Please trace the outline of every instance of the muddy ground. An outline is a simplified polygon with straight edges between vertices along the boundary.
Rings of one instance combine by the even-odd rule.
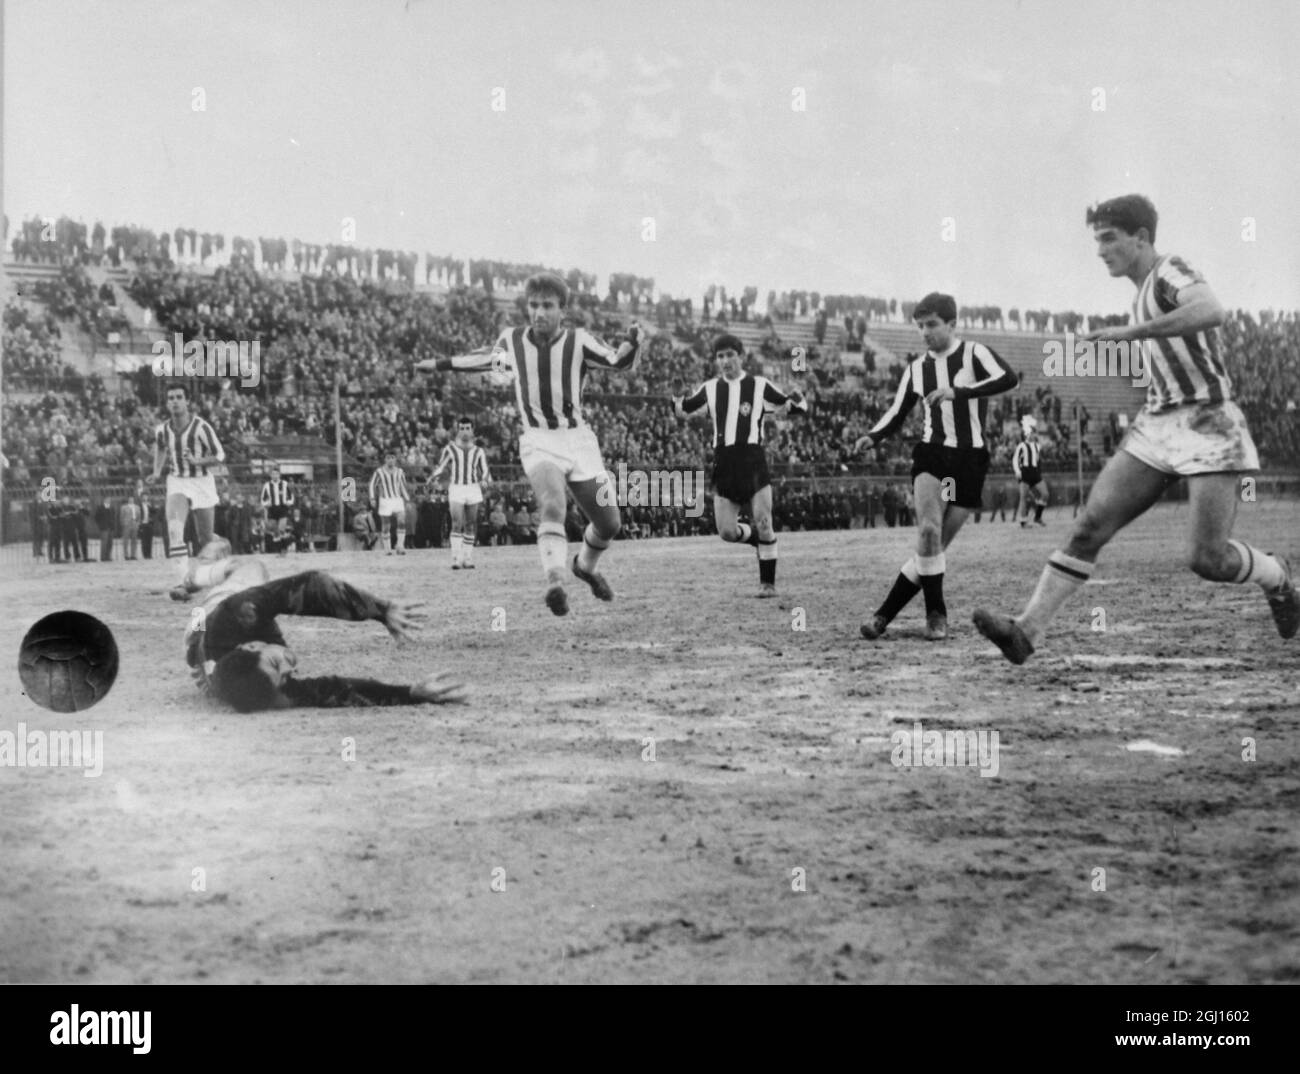
[[[1183,567],[1186,508],[1162,507],[1120,537],[1030,665],[1012,668],[969,623],[975,605],[1018,610],[1069,521],[1056,510],[1049,529],[1024,532],[1007,524],[969,526],[949,553],[950,641],[923,642],[919,607],[909,608],[884,642],[864,643],[856,631],[910,550],[914,529],[782,535],[778,601],[757,601],[753,553],[708,538],[618,543],[605,562],[619,599],[607,606],[574,589],[570,617],[558,621],[544,608],[535,548],[479,549],[476,572],[451,572],[446,550],[390,557],[352,553],[269,559],[272,575],[323,566],[379,593],[426,597],[435,615],[420,644],[397,647],[379,625],[286,620],[305,673],[348,672],[402,681],[451,668],[471,686],[466,706],[235,714],[197,695],[182,661],[181,636],[189,611],[167,600],[161,562],[37,566],[13,549],[4,567],[0,728],[103,730],[103,770],[0,768],[0,981],[52,982],[1275,982],[1300,980],[1300,640],[1280,641],[1258,589],[1204,584]],[[70,606],[108,621],[121,647],[122,673],[108,698],[83,715],[54,716],[22,696],[16,660],[22,634],[42,614]],[[894,766],[891,733],[925,728],[998,731],[998,769]],[[1237,536],[1300,560],[1300,503],[1244,505]]]

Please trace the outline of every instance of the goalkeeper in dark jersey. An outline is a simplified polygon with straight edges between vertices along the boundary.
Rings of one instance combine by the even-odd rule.
[[[348,621],[376,620],[397,640],[406,640],[428,617],[420,603],[409,601],[384,601],[323,571],[308,571],[270,582],[261,562],[227,559],[214,567],[223,577],[194,610],[186,634],[186,659],[201,687],[241,712],[294,707],[357,707],[462,702],[462,684],[447,681],[445,675],[434,674],[410,686],[340,676],[298,677],[296,655],[288,645],[275,619],[280,615],[327,617]]]

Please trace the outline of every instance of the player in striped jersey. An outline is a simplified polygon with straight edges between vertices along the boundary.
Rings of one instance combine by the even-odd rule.
[[[768,467],[762,443],[763,417],[786,406],[808,412],[801,392],[783,393],[765,378],[742,372],[743,344],[735,337],[725,333],[714,340],[713,352],[721,375],[706,382],[687,398],[675,393],[673,403],[677,415],[683,418],[707,409],[714,425],[714,511],[719,535],[724,541],[748,544],[756,547],[760,580],[759,597],[770,598],[776,595],[777,540],[772,523],[772,494]],[[748,509],[752,524],[739,522],[740,510]]]
[[[927,619],[924,637],[929,641],[947,638],[947,610],[941,585],[946,568],[945,551],[972,510],[979,508],[990,456],[982,433],[988,397],[1015,388],[1020,379],[993,350],[981,343],[963,341],[955,335],[957,308],[953,296],[934,292],[922,299],[912,315],[928,351],[910,363],[902,377],[894,403],[872,430],[856,441],[855,450],[869,448],[899,429],[915,403],[925,401],[923,440],[914,447],[912,471],[918,531],[915,555],[904,564],[886,600],[861,628],[862,636],[875,641],[919,590],[924,592]]]
[[[1021,528],[1027,527],[1030,503],[1034,508],[1034,521],[1037,525],[1046,526],[1041,517],[1047,502],[1046,486],[1042,479],[1040,466],[1041,454],[1037,436],[1037,422],[1032,416],[1026,415],[1021,419],[1022,437],[1013,454],[1012,467],[1019,484],[1019,501],[1017,513]]]
[[[452,569],[473,569],[472,552],[476,541],[479,507],[484,500],[480,482],[491,481],[485,451],[474,443],[474,421],[466,415],[458,420],[456,439],[445,446],[438,465],[430,479],[431,483],[436,482],[445,470],[449,472],[448,502],[451,518],[451,531]]]
[[[282,555],[286,554],[291,538],[288,533],[291,511],[294,501],[292,489],[288,482],[282,479],[279,466],[272,466],[268,481],[263,484],[260,495],[260,503],[266,510],[266,516],[269,545]]]
[[[153,470],[145,482],[154,485],[166,470],[166,489],[167,557],[175,565],[177,582],[168,594],[175,600],[186,601],[195,588],[190,573],[190,558],[184,536],[187,517],[193,510],[198,544],[205,548],[214,536],[215,508],[219,500],[211,467],[224,461],[225,453],[211,425],[202,418],[189,412],[188,389],[183,385],[172,385],[166,390],[167,421],[158,426],[155,433]]]
[[[387,555],[405,555],[406,519],[406,503],[411,500],[403,470],[398,467],[396,454],[388,451],[384,458],[384,464],[373,473],[369,486],[370,501],[377,505],[381,538],[387,529],[390,543]]]
[[[1190,569],[1207,580],[1237,583],[1256,582],[1264,591],[1279,634],[1288,640],[1300,630],[1300,600],[1287,562],[1231,537],[1241,491],[1241,474],[1258,470],[1258,456],[1243,414],[1231,399],[1231,385],[1220,356],[1217,330],[1226,313],[1203,277],[1178,257],[1157,254],[1154,244],[1158,217],[1154,205],[1142,195],[1125,195],[1088,209],[1086,219],[1111,277],[1128,277],[1137,288],[1132,324],[1093,332],[1087,340],[1115,342],[1140,341],[1151,376],[1146,404],[1116,452],[1100,474],[1065,549],[1053,553],[1025,610],[1015,619],[977,609],[975,624],[1013,663],[1022,664],[1041,641],[1049,622],[1068,597],[1091,577],[1100,551],[1118,531],[1158,502],[1170,485],[1181,478],[1187,480],[1191,530]]]
[[[582,549],[571,561],[571,570],[600,600],[613,600],[613,590],[597,569],[597,560],[620,530],[621,520],[616,497],[595,436],[581,415],[581,386],[589,368],[630,369],[635,363],[645,331],[633,323],[626,341],[614,350],[581,327],[561,328],[568,297],[567,285],[555,275],[542,273],[526,280],[525,296],[530,326],[503,329],[491,351],[420,361],[415,369],[492,372],[503,380],[513,380],[523,432],[520,438],[520,458],[542,514],[536,538],[547,585],[545,601],[555,615],[567,615],[568,602],[565,584],[567,487],[587,520]]]

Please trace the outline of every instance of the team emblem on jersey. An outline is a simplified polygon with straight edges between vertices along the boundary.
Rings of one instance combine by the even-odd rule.
[[[741,415],[747,417],[750,415],[752,408],[749,402],[741,403],[739,410]]]

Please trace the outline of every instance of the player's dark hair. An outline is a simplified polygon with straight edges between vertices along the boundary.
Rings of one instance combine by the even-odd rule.
[[[164,392],[164,396],[172,391],[180,391],[185,399],[189,399],[189,387],[183,383],[174,383],[167,386]]]
[[[715,338],[712,345],[712,353],[716,356],[720,351],[729,349],[735,351],[743,358],[746,352],[744,344],[736,337],[730,334],[724,333]]]
[[[277,686],[260,665],[260,653],[252,650],[237,648],[218,661],[210,679],[214,694],[242,713],[274,709],[278,693]]]
[[[919,320],[932,314],[939,316],[942,321],[949,324],[957,319],[957,305],[953,296],[938,292],[931,292],[921,299],[915,308],[913,314],[913,320]]]
[[[1089,226],[1114,226],[1133,236],[1141,228],[1147,228],[1150,243],[1155,242],[1158,214],[1152,202],[1143,195],[1131,194],[1107,200],[1087,209],[1085,222]]]
[[[460,417],[457,421],[457,426],[463,425],[467,425],[474,427],[475,423],[472,417],[466,415]]]
[[[567,306],[569,294],[568,286],[561,278],[551,273],[538,273],[528,278],[525,282],[525,299],[529,298],[535,294],[542,295],[549,294],[556,298],[562,308]]]

